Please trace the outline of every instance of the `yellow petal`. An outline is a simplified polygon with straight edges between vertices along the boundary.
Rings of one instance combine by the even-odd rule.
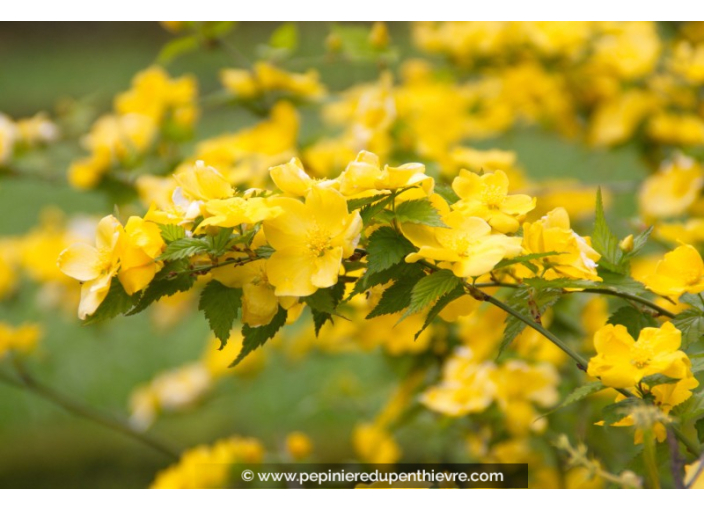
[[[76,243],[63,251],[59,256],[58,261],[58,265],[61,271],[68,276],[77,280],[85,282],[98,278],[103,268],[99,251],[94,247],[84,243]]]

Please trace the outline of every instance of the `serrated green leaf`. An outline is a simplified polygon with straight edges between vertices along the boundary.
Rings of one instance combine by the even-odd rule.
[[[407,255],[415,250],[413,244],[391,227],[381,227],[373,232],[369,238],[367,250],[367,272],[374,274],[389,268],[398,263],[402,262]]]
[[[634,236],[633,241],[633,247],[630,252],[626,253],[625,256],[630,259],[639,253],[646,244],[653,230],[653,226],[650,226],[645,230]]]
[[[134,306],[138,298],[137,294],[130,296],[125,290],[117,277],[113,277],[110,283],[110,288],[106,296],[100,305],[93,314],[87,317],[83,322],[84,326],[104,321],[126,313]]]
[[[463,285],[463,281],[455,275],[451,270],[444,269],[435,272],[419,280],[413,288],[411,294],[411,302],[408,311],[409,314],[416,313],[423,310],[431,305],[438,299],[449,293],[457,287]]]
[[[621,401],[605,406],[602,410],[602,417],[605,425],[612,425],[618,422],[631,413],[634,407],[646,405],[641,399],[629,397]]]
[[[203,311],[212,331],[221,342],[221,349],[225,346],[230,336],[231,331],[240,309],[242,306],[242,289],[227,287],[216,280],[211,280],[204,288],[201,294],[199,304],[199,310]]]
[[[415,335],[415,340],[419,337],[425,329],[431,325],[434,320],[442,311],[442,310],[452,302],[466,294],[464,287],[460,286],[441,297],[429,311],[422,327]]]
[[[166,243],[170,243],[177,240],[185,238],[185,229],[182,225],[168,224],[158,224],[159,230],[160,228],[162,238]]]
[[[353,211],[375,203],[381,200],[389,198],[389,194],[378,194],[371,196],[352,199],[347,201],[348,207],[348,211],[351,212]]]
[[[399,280],[407,278],[414,278],[418,279],[424,276],[425,273],[419,264],[410,264],[403,261],[387,269],[374,273],[366,273],[357,281],[351,294],[350,298],[367,290],[377,285],[382,285],[394,280]]]
[[[259,347],[265,344],[269,339],[273,338],[280,329],[285,325],[287,316],[287,311],[280,306],[277,313],[269,324],[257,327],[251,327],[245,324],[242,329],[243,339],[243,345],[239,354],[230,367],[236,366],[250,353]]]
[[[703,294],[698,294],[684,293],[679,299],[680,302],[685,303],[695,308],[700,310],[704,310],[704,303],[702,300]]]
[[[682,332],[682,348],[686,348],[690,345],[701,340],[704,335],[704,312],[694,308],[690,308],[678,314],[672,319],[672,323],[676,328]]]
[[[577,388],[570,393],[561,404],[552,410],[547,414],[550,414],[582,400],[593,394],[608,388],[600,381],[591,381]]]
[[[448,228],[442,220],[438,211],[426,197],[422,199],[410,200],[398,204],[395,209],[395,216],[398,221],[404,223],[422,224],[426,226]]]
[[[264,245],[259,247],[255,250],[255,254],[259,257],[262,258],[267,259],[275,252],[274,248],[268,245]]]
[[[376,307],[365,318],[370,319],[382,315],[397,313],[402,311],[411,304],[411,296],[412,290],[415,285],[422,277],[423,272],[415,278],[408,277],[398,280],[391,286],[385,289]]]
[[[190,237],[186,237],[174,241],[168,244],[165,250],[157,260],[170,261],[189,258],[202,253],[206,253],[211,247],[211,246],[207,239]]]
[[[505,303],[523,316],[532,317],[533,306],[542,314],[551,306],[555,304],[562,294],[562,288],[556,289],[549,288],[537,290],[533,288],[523,288],[517,290]],[[527,326],[526,324],[512,315],[507,315],[505,322],[504,331],[498,354],[499,357],[510,344]]]
[[[379,216],[382,211],[394,201],[395,197],[393,194],[383,199],[361,207],[360,216],[365,226],[375,221],[379,221]]]
[[[517,263],[521,263],[525,264],[533,260],[539,259],[551,256],[560,255],[560,252],[550,251],[552,252],[537,253],[519,256],[509,259],[505,259],[499,262],[493,269],[499,269],[513,265]],[[532,270],[536,270],[534,265],[528,268]]]
[[[223,256],[231,245],[232,241],[236,240],[236,238],[232,236],[233,228],[222,228],[213,236],[207,236],[206,238],[209,245],[208,253],[216,257]]]
[[[647,376],[642,379],[641,382],[647,385],[651,389],[656,386],[676,383],[680,380],[678,379],[666,376],[662,374],[652,374],[654,375]]]
[[[621,263],[623,254],[619,246],[619,240],[613,233],[607,224],[604,212],[601,190],[600,187],[597,191],[596,210],[595,224],[591,239],[593,248],[602,256],[599,261],[599,265],[617,273],[624,273],[624,268]]]
[[[607,321],[608,324],[618,325],[622,325],[626,327],[630,335],[635,339],[637,339],[642,329],[646,327],[657,327],[657,322],[653,317],[642,312],[631,306],[623,306],[615,311],[609,318]]]
[[[164,297],[189,290],[195,282],[196,278],[192,273],[187,271],[188,267],[187,261],[183,260],[177,260],[166,264],[156,275],[154,279],[141,294],[137,303],[126,315],[131,316],[139,313],[147,308],[148,306]]]

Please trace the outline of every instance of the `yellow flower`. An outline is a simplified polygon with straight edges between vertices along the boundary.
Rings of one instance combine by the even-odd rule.
[[[301,432],[292,432],[286,436],[286,449],[293,459],[300,460],[307,458],[310,454],[312,452],[313,446],[312,442],[309,436]]]
[[[369,35],[369,40],[373,48],[380,50],[387,48],[390,42],[390,37],[387,25],[382,21],[376,21],[372,26],[371,31]]]
[[[637,342],[632,338],[624,326],[608,324],[597,331],[594,337],[594,344],[597,354],[591,358],[588,367],[589,376],[600,378],[605,385],[616,388],[629,388],[637,385],[643,377],[659,374],[679,379],[687,377],[691,364],[685,353],[679,350],[681,343],[681,332],[669,322],[662,325],[660,329],[651,327],[642,329]]]
[[[0,322],[0,360],[8,352],[12,351],[27,354],[34,350],[38,341],[42,335],[42,330],[37,324],[24,324],[18,327],[14,327],[6,323]]]
[[[596,271],[597,265],[600,255],[591,248],[591,240],[587,237],[581,237],[571,230],[569,216],[563,208],[556,208],[538,221],[534,223],[524,223],[523,228],[523,249],[529,254],[555,252],[559,254],[532,261],[532,263],[544,269],[541,275],[545,279],[568,278],[601,281]],[[516,271],[521,276],[533,275],[528,269],[518,265]]]
[[[452,187],[461,200],[452,206],[453,208],[461,211],[468,216],[474,216],[484,219],[496,230],[502,233],[512,233],[519,229],[519,219],[536,207],[536,199],[525,195],[508,195],[509,180],[506,174],[500,170],[482,175],[465,170],[461,170],[460,175],[453,180]]]
[[[263,228],[267,241],[276,250],[267,261],[267,273],[269,282],[275,287],[277,296],[307,296],[312,294],[319,288],[332,287],[337,281],[343,258],[351,256],[356,248],[362,226],[362,221],[358,211],[348,213],[347,204],[343,196],[333,189],[314,189],[307,194],[305,204],[295,199],[283,197],[271,199],[272,205],[279,207],[283,210],[282,215],[263,221]]]
[[[659,169],[657,173],[647,178],[639,193],[639,205],[642,214],[649,218],[664,218],[678,216],[684,213],[698,198],[704,184],[704,172],[699,164],[686,157],[679,157]]]
[[[502,234],[492,234],[491,226],[483,219],[465,215],[463,211],[450,211],[447,203],[437,195],[432,195],[431,200],[440,212],[442,219],[448,228],[426,226],[406,223],[401,226],[404,235],[416,246],[420,248],[418,252],[409,254],[405,261],[411,263],[425,258],[437,261],[449,262],[455,275],[459,277],[475,277],[490,272],[503,258],[517,256],[520,252],[520,238],[508,237]]]
[[[354,449],[361,461],[372,464],[393,464],[400,458],[401,454],[400,448],[388,431],[377,425],[370,423],[366,423],[356,426],[353,432],[353,441]]]
[[[323,188],[330,187],[336,187],[337,183],[331,180],[319,180],[311,178],[305,171],[301,162],[298,158],[292,158],[288,163],[270,168],[270,176],[276,186],[288,196],[303,197],[314,187],[319,187]]]
[[[82,282],[80,303],[78,313],[79,318],[84,319],[95,312],[107,295],[110,288],[112,277],[117,273],[119,266],[119,244],[124,233],[123,228],[115,217],[111,215],[102,219],[98,224],[95,247],[84,243],[76,243],[61,252],[58,261],[59,268],[67,275]]]
[[[482,362],[477,360],[471,349],[464,347],[455,351],[445,364],[443,368],[443,378],[440,384],[430,388],[421,395],[420,402],[433,411],[455,417],[484,411],[490,406],[496,395],[497,390],[495,378],[496,366],[491,362]]]
[[[181,193],[184,197],[191,200],[200,201],[229,198],[235,193],[232,187],[222,175],[215,168],[208,166],[202,161],[197,161],[195,165],[178,172],[173,175],[180,187]]]
[[[223,488],[227,486],[233,464],[240,463],[250,464],[263,462],[264,450],[262,445],[257,439],[235,436],[230,438],[217,441],[213,446],[203,445],[187,450],[182,456],[179,462],[159,472],[151,486],[154,489],[185,489],[208,488]]]
[[[131,216],[125,226],[119,255],[120,259],[120,269],[118,277],[126,292],[131,295],[145,288],[152,280],[157,272],[163,267],[163,262],[154,260],[162,253],[165,244],[161,236],[159,227],[155,223],[147,221],[139,217]]]
[[[657,294],[677,299],[684,293],[698,294],[704,290],[704,264],[700,254],[692,245],[683,245],[666,254],[657,264],[654,273],[644,278],[644,282],[647,288]]]
[[[202,207],[207,217],[198,225],[197,233],[208,226],[235,227],[244,224],[252,224],[260,222],[264,220],[278,216],[281,212],[280,208],[270,205],[269,199],[256,197],[252,198],[232,197],[233,198],[211,200],[205,203]]]
[[[242,321],[252,327],[256,327],[269,324],[277,312],[280,304],[287,309],[297,303],[298,299],[287,297],[277,297],[274,286],[270,283],[267,273],[267,260],[257,260],[240,265],[223,266],[212,271],[213,278],[231,288],[243,288],[242,309]]]

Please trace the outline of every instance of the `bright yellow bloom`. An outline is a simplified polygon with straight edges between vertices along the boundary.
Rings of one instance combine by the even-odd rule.
[[[115,111],[119,114],[138,114],[150,117],[156,124],[161,123],[168,114],[178,126],[187,128],[192,126],[198,116],[198,109],[196,105],[197,93],[197,83],[194,77],[190,75],[172,79],[161,67],[153,66],[136,75],[132,81],[132,88],[118,95],[115,100]]]
[[[283,197],[271,199],[272,205],[279,207],[283,210],[281,215],[263,222],[264,233],[269,244],[276,250],[267,261],[267,273],[269,282],[275,287],[277,296],[307,296],[312,294],[319,288],[331,287],[336,283],[343,259],[351,256],[356,248],[362,226],[362,221],[358,211],[348,213],[347,204],[343,196],[333,189],[314,189],[307,194],[305,204],[295,199]]]
[[[467,216],[475,216],[486,220],[492,228],[502,233],[512,233],[519,229],[519,220],[526,214],[536,207],[536,199],[525,195],[508,195],[509,180],[506,174],[500,170],[482,175],[465,170],[461,170],[459,176],[453,180],[452,187],[461,200],[452,206]]]
[[[655,174],[647,178],[639,193],[639,205],[642,214],[649,218],[664,218],[678,216],[684,213],[698,198],[704,184],[704,172],[699,164],[686,157],[679,157],[664,166]]]
[[[449,262],[455,275],[461,277],[473,277],[480,276],[492,270],[495,265],[503,259],[515,256],[520,253],[520,238],[508,237],[502,234],[492,234],[491,226],[483,219],[465,215],[463,211],[450,211],[446,202],[436,195],[432,195],[431,199],[440,212],[442,219],[448,228],[426,226],[406,223],[401,226],[404,235],[416,246],[420,248],[418,252],[409,254],[405,261],[410,263],[425,259]]]
[[[286,440],[286,450],[293,459],[298,460],[302,460],[306,458],[311,454],[313,447],[312,441],[309,436],[301,432],[296,431],[287,435]]]
[[[263,462],[264,450],[262,445],[257,439],[235,436],[230,438],[219,440],[213,446],[201,445],[186,451],[182,456],[179,462],[159,472],[151,486],[154,489],[184,489],[207,488],[226,488],[233,464],[240,463],[250,464]]]
[[[601,281],[596,271],[598,261],[601,256],[591,246],[590,238],[577,235],[570,227],[570,221],[567,212],[562,208],[556,208],[538,221],[534,223],[524,223],[523,228],[523,248],[527,254],[555,252],[560,255],[554,255],[531,261],[535,265],[543,268],[545,272],[539,273],[544,279],[568,278]],[[528,276],[532,274],[529,270],[517,265],[516,270],[520,276]]]
[[[0,360],[10,351],[27,354],[34,350],[42,334],[41,328],[35,324],[24,324],[20,326],[14,327],[6,323],[0,322]]]
[[[387,25],[382,21],[376,21],[372,26],[369,36],[369,40],[373,48],[380,50],[387,48],[390,42],[390,37]]]
[[[107,295],[110,288],[112,278],[117,272],[119,267],[120,245],[121,238],[124,234],[123,227],[115,217],[111,215],[102,219],[98,224],[95,247],[84,243],[76,243],[64,250],[60,255],[58,261],[59,268],[67,275],[82,282],[81,293],[78,315],[80,319],[84,319],[95,312]]]
[[[233,198],[211,200],[205,203],[202,208],[206,217],[199,225],[197,231],[198,232],[208,226],[217,226],[229,228],[238,226],[244,224],[254,224],[270,218],[274,218],[281,213],[281,209],[275,206],[271,206],[269,199],[257,197],[253,198],[231,197]]]
[[[430,388],[421,395],[420,402],[433,411],[455,417],[484,411],[490,406],[496,396],[497,389],[494,377],[496,366],[491,362],[482,362],[477,360],[469,348],[464,347],[455,351],[445,364],[443,368],[443,378],[440,384]]]
[[[363,462],[373,464],[394,464],[401,456],[401,450],[391,434],[380,426],[370,423],[365,423],[356,426],[353,432],[353,443],[355,451],[359,459]]]
[[[275,288],[269,281],[267,270],[267,261],[262,259],[240,265],[232,265],[214,269],[212,273],[214,278],[229,287],[243,289],[242,308],[242,321],[252,327],[256,327],[269,324],[277,312],[280,304],[287,309],[298,303],[297,299],[289,297],[278,297],[275,292]]]
[[[704,264],[700,254],[692,245],[683,245],[665,254],[664,258],[657,263],[654,274],[645,277],[644,282],[647,288],[657,294],[677,299],[684,293],[698,294],[704,290]]]
[[[291,73],[280,69],[267,62],[260,61],[255,63],[253,72],[237,69],[225,69],[221,71],[220,77],[224,87],[237,97],[248,98],[254,97],[267,92],[284,92],[296,97],[310,99],[318,99],[325,95],[326,91],[324,85],[320,82],[318,72],[312,69],[304,73]]]
[[[660,112],[650,119],[647,126],[647,133],[649,137],[659,142],[674,145],[699,145],[704,144],[704,121],[699,114],[693,114],[687,113],[677,114],[664,112]]]
[[[337,183],[332,180],[318,180],[310,177],[305,171],[301,162],[298,158],[293,158],[287,163],[270,168],[270,176],[276,186],[288,196],[303,197],[314,187],[326,188],[329,187],[337,187]]]
[[[152,280],[157,272],[163,267],[163,262],[154,260],[162,253],[165,244],[161,236],[159,227],[155,223],[146,221],[139,217],[131,216],[124,227],[124,233],[120,247],[120,269],[118,277],[126,292],[131,295],[145,288]]]
[[[531,430],[538,432],[543,431],[547,425],[547,421],[540,418],[534,407],[534,403],[544,408],[555,405],[559,397],[557,390],[559,379],[556,369],[550,365],[544,363],[531,366],[521,360],[511,360],[499,367],[493,376],[496,386],[496,400],[499,406],[505,414],[507,427],[513,434],[522,435]]]
[[[681,332],[669,322],[658,328],[647,327],[641,330],[638,341],[634,340],[624,326],[608,324],[598,330],[594,337],[594,344],[597,354],[589,361],[588,372],[590,376],[600,378],[605,385],[616,388],[629,388],[637,385],[643,377],[659,374],[679,379],[687,377],[691,364],[686,354],[679,350],[681,343]]]

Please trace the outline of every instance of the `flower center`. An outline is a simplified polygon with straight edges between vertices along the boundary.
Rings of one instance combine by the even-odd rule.
[[[307,248],[317,256],[322,256],[325,252],[331,248],[331,234],[326,230],[321,228],[317,225],[307,231]]]
[[[482,201],[488,206],[492,208],[498,208],[503,201],[504,195],[503,190],[499,186],[490,184],[484,187],[481,193],[482,197]]]
[[[644,345],[640,345],[637,343],[633,348],[631,356],[631,364],[637,368],[642,369],[648,366],[650,363],[654,354],[653,350],[650,346]]]

